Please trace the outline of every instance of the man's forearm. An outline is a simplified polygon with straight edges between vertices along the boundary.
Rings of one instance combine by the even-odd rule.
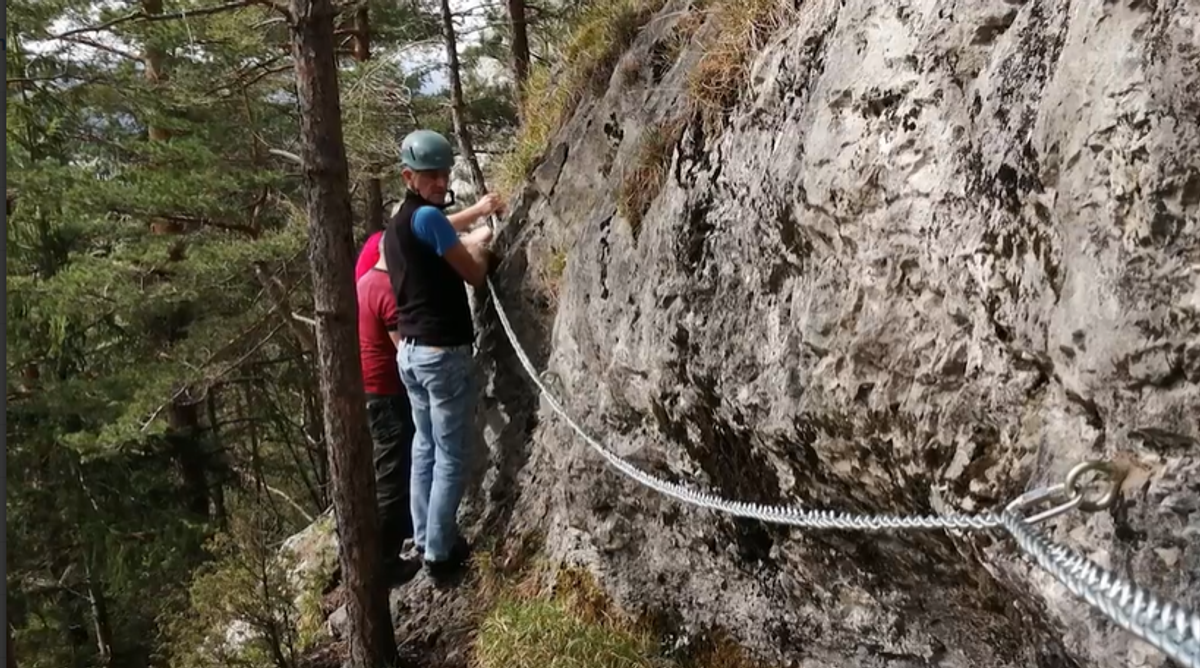
[[[460,211],[447,216],[454,230],[461,233],[467,229],[482,217],[482,215],[478,207],[474,205]]]

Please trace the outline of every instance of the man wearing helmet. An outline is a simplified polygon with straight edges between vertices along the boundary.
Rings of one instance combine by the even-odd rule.
[[[468,438],[474,406],[473,323],[464,282],[482,287],[489,269],[487,247],[492,232],[487,225],[460,237],[476,220],[504,208],[501,200],[493,195],[484,198],[476,205],[450,218],[443,212],[450,204],[449,177],[454,158],[451,144],[439,133],[420,129],[405,137],[401,146],[402,172],[408,192],[383,237],[383,252],[396,302],[398,345],[396,359],[410,400],[416,432],[412,447],[410,495],[414,540],[435,580],[453,574],[469,557],[469,548],[457,529],[456,514],[464,492]]]

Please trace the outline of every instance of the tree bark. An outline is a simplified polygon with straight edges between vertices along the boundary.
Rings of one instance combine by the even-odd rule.
[[[451,97],[451,111],[453,124],[460,150],[469,167],[472,176],[480,195],[484,194],[484,177],[474,150],[470,134],[465,122],[465,107],[460,72],[460,66],[457,52],[456,37],[453,22],[453,14],[448,0],[441,0],[442,28],[443,38],[447,54]]]
[[[530,56],[525,6],[525,0],[507,0],[508,11],[512,42],[511,47],[512,63],[516,85],[518,101],[524,101],[524,87],[528,77],[530,61]]]
[[[329,507],[330,481],[328,447],[324,438],[324,421],[319,402],[319,383],[313,384],[309,383],[303,389],[303,402],[305,449],[314,473],[314,488],[319,495],[314,500],[317,508],[325,508]]]
[[[221,440],[218,411],[216,402],[218,387],[211,387],[207,394],[206,401],[206,412],[209,428],[209,445],[214,456],[217,481],[212,487],[213,515],[218,527],[224,531],[228,526],[228,517],[225,493],[225,485],[230,471],[230,467]]]
[[[354,37],[353,46],[354,57],[359,62],[365,62],[371,58],[371,41],[368,4],[365,2],[355,11],[353,33]]]
[[[290,0],[292,44],[300,114],[300,128],[307,215],[309,219],[309,256],[312,272],[320,381],[339,541],[343,581],[348,592],[350,664],[353,668],[379,668],[397,665],[397,654],[383,579],[371,441],[366,424],[366,410],[358,354],[356,302],[353,280],[354,248],[348,171],[342,130],[334,31],[334,10],[329,0]]]
[[[160,47],[147,45],[144,51],[145,76],[152,86],[157,86],[166,81],[167,76],[164,69],[165,53]],[[164,141],[169,138],[169,131],[150,122],[147,129],[150,141]],[[163,0],[143,0],[143,11],[148,15],[157,15],[163,13]]]
[[[384,210],[383,199],[382,181],[378,178],[370,178],[367,182],[367,212],[365,225],[368,235],[384,229],[386,215]]]
[[[175,454],[184,487],[189,509],[196,517],[208,519],[209,515],[209,493],[207,475],[208,464],[196,405],[190,401],[191,389],[186,389],[171,400],[168,410],[169,429],[167,438]],[[165,51],[159,46],[147,43],[144,47],[145,78],[154,87],[161,86],[168,78],[165,66]],[[165,326],[167,343],[173,343],[193,319],[189,303],[182,303],[166,321]],[[181,235],[184,231],[181,222],[155,217],[151,222],[151,232],[155,234]],[[147,119],[148,137],[153,143],[170,139],[170,131],[155,124],[152,119]],[[163,0],[142,0],[142,9],[148,16],[163,14]],[[185,242],[180,240],[172,251],[173,260],[181,259]]]
[[[166,436],[174,453],[182,480],[188,509],[196,518],[205,519],[210,518],[210,504],[208,478],[208,457],[205,440],[201,429],[198,403],[192,400],[190,391],[186,390],[171,401],[167,413],[169,429]]]
[[[382,181],[378,178],[368,178],[366,184],[366,194],[365,229],[368,235],[383,229],[385,216],[383,206]],[[371,59],[371,37],[368,5],[364,3],[356,12],[354,17],[353,42],[353,51],[356,61],[363,63]]]

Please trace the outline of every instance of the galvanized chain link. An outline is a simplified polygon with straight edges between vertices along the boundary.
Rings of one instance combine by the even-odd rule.
[[[1050,542],[1032,525],[1076,508],[1090,512],[1108,507],[1118,494],[1119,480],[1110,479],[1106,494],[1096,501],[1086,499],[1078,481],[1083,474],[1097,469],[1115,478],[1116,471],[1105,463],[1085,462],[1072,469],[1065,482],[1026,493],[1008,505],[1004,511],[969,514],[950,513],[936,516],[863,515],[843,512],[757,504],[731,500],[661,479],[641,470],[593,438],[568,413],[546,385],[521,346],[491,278],[486,282],[498,317],[517,358],[553,411],[614,468],[654,491],[695,506],[734,516],[797,527],[869,531],[900,529],[955,529],[975,531],[1003,527],[1027,556],[1076,595],[1097,608],[1119,626],[1141,638],[1187,668],[1200,668],[1200,616],[1171,602],[1163,602],[1153,594],[1105,570],[1067,548]],[[1031,517],[1024,517],[1017,511],[1047,500],[1066,495],[1067,501]]]
[[[1052,543],[1015,512],[1009,511],[1002,515],[1003,526],[1027,555],[1074,594],[1097,608],[1119,626],[1144,640],[1187,668],[1200,668],[1200,617],[1188,610],[1169,601],[1163,601],[1150,592],[1124,580],[1064,546]]]

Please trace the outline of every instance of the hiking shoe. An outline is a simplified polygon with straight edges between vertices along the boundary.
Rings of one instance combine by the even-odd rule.
[[[421,569],[421,561],[414,559],[398,559],[385,564],[384,573],[385,580],[390,588],[397,588],[409,582],[414,579]]]
[[[471,548],[465,539],[460,536],[457,540],[448,558],[444,560],[435,561],[424,559],[424,566],[433,580],[439,584],[449,583],[453,578],[461,572],[471,557]]]

